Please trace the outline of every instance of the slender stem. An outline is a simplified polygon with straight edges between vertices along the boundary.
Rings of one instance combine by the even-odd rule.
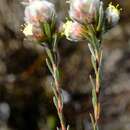
[[[57,75],[57,72],[56,71],[58,70],[58,66],[55,64],[53,64],[54,78],[55,85],[57,94],[57,98],[58,104],[57,102],[58,107],[57,105],[57,110],[61,125],[61,129],[63,130],[67,130],[66,129],[63,117],[63,104],[62,97],[61,93],[60,82],[56,75]]]
[[[102,69],[101,71],[102,67],[101,69],[102,63],[102,50],[99,44],[101,44],[97,41],[99,40],[95,40],[95,43],[94,43],[96,46],[97,47],[93,46],[93,44],[90,46],[89,47],[91,54],[92,59],[91,62],[92,62],[95,74],[95,80],[92,79],[92,76],[90,76],[90,79],[93,87],[92,91],[92,95],[93,111],[94,115],[92,116],[91,114],[91,118],[93,126],[93,130],[99,130],[99,126],[100,112],[101,107],[100,106],[100,98],[99,100],[100,95],[100,91],[102,79],[102,71],[101,73]]]
[[[48,57],[47,60],[47,64],[48,68],[50,71],[54,80],[53,86],[54,96],[53,101],[54,99],[54,103],[56,107],[57,111],[61,126],[61,130],[67,130],[65,126],[64,120],[63,117],[63,101],[60,82],[61,78],[60,80],[59,64],[59,58],[58,60],[59,54],[58,49],[56,44],[57,40],[55,38],[53,44],[53,49],[48,47],[45,49]]]

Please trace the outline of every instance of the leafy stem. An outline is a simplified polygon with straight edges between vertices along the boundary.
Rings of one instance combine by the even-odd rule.
[[[63,101],[61,89],[61,80],[59,68],[59,53],[57,45],[57,35],[55,35],[52,41],[52,47],[45,47],[45,49],[47,56],[46,62],[47,66],[51,73],[53,78],[53,83],[52,85],[54,94],[53,101],[55,106],[57,110],[58,115],[60,122],[61,126],[61,130],[67,130],[64,122],[63,113]]]
[[[93,31],[93,29],[89,27],[89,31],[91,32],[90,39],[92,39],[88,42],[90,42],[88,45],[89,49],[91,53],[91,61],[94,71],[95,75],[95,79],[94,80],[90,74],[90,81],[92,85],[92,98],[93,110],[93,114],[90,114],[91,120],[93,126],[93,130],[99,130],[99,122],[100,116],[101,106],[99,96],[100,98],[100,91],[102,79],[102,56],[103,54],[100,41],[96,36],[96,35]]]

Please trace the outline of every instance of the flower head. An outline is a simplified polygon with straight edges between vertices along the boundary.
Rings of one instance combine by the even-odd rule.
[[[70,0],[70,9],[69,14],[72,19],[81,22],[79,23],[84,23],[88,22],[86,23],[91,23],[96,15],[96,14],[99,9],[100,4],[100,0]]]
[[[38,40],[39,41],[45,38],[45,36],[41,29],[38,27],[28,23],[29,24],[26,24],[24,25],[24,29],[22,30],[23,34],[27,37],[30,37],[34,40]]]
[[[115,6],[111,4],[113,3],[110,3],[106,10],[106,14],[107,24],[108,22],[109,26],[113,26],[117,24],[120,18],[120,10],[122,9],[118,9],[119,5]]]
[[[40,41],[44,39],[44,40],[46,39],[47,41],[47,34],[45,34],[46,30],[49,28],[51,32],[51,28],[50,24],[53,23],[55,23],[54,19],[55,15],[55,11],[54,6],[52,3],[45,0],[28,0],[28,3],[26,3],[25,12],[25,19],[24,17],[25,22],[25,26],[23,32],[26,37],[31,37],[36,40]],[[46,24],[47,27],[45,27],[45,22]],[[55,26],[54,24],[53,26]]]
[[[30,1],[26,7],[25,10],[25,18],[24,18],[26,23],[39,24],[37,23],[42,22],[50,20],[53,14],[55,14],[55,12],[54,5],[51,3],[45,0],[30,0]]]
[[[68,21],[63,25],[64,30],[64,34],[68,40],[75,41],[81,41],[85,39],[84,34],[83,36],[84,31],[84,27],[82,25],[75,21],[76,22]]]

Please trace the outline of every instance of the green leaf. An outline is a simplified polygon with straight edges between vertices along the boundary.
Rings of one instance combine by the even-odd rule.
[[[58,108],[58,101],[56,97],[54,95],[53,100],[54,104],[56,108],[57,110]]]
[[[95,124],[93,115],[90,113],[89,113],[91,120],[93,128],[93,130],[95,130]]]
[[[56,88],[54,87],[52,87],[54,94],[56,98],[57,100],[58,98],[58,94],[57,96]]]
[[[50,40],[51,36],[51,29],[49,23],[46,22],[46,21],[42,24],[44,25],[44,30],[46,35]]]
[[[103,21],[104,19],[104,13],[103,6],[103,2],[100,2],[99,14],[99,18],[97,28],[96,30],[98,31],[102,30],[102,27],[104,23]]]
[[[46,64],[48,68],[52,75],[53,75],[53,70],[51,64],[50,64],[48,59],[46,59]]]
[[[92,90],[92,102],[94,107],[95,107],[97,103],[97,100],[96,91],[94,87]]]
[[[54,39],[53,45],[53,49],[54,51],[57,47],[57,36],[58,38],[57,34],[55,34],[53,39]]]
[[[55,14],[52,14],[52,19],[51,26],[51,30],[54,30],[56,22],[56,20],[55,16],[56,18]]]
[[[52,54],[50,49],[49,48],[45,48],[47,55],[51,62],[51,64],[54,64],[54,62]]]
[[[91,62],[93,66],[95,73],[97,72],[96,66],[96,62],[94,57],[92,55],[91,58]]]
[[[58,68],[56,68],[56,73],[55,71],[56,76],[55,74],[57,80],[59,81],[60,79],[60,73]]]
[[[45,42],[39,42],[40,45],[44,47],[48,46],[47,45],[47,43]]]
[[[90,74],[90,79],[92,86],[92,99],[93,107],[95,107],[97,103],[97,100],[96,89],[95,90],[96,87],[93,80],[91,75]]]
[[[88,25],[88,29],[91,40],[90,42],[92,45],[93,49],[97,49],[98,47],[98,40],[97,40],[95,31],[93,25]]]
[[[91,44],[89,42],[88,46],[91,53],[94,58],[95,62],[96,60],[94,49],[93,49]]]
[[[97,103],[97,98],[96,91],[95,87],[96,88],[93,80],[90,74],[90,79],[92,86],[92,99],[93,107],[95,107]]]

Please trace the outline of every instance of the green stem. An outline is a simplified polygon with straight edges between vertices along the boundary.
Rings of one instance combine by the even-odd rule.
[[[102,50],[100,46],[102,45],[98,42],[99,40],[95,37],[97,36],[92,35],[92,38],[90,39],[94,39],[91,41],[95,43],[91,43],[91,45],[89,45],[89,47],[91,54],[91,58],[92,56],[91,61],[94,69],[95,75],[95,80],[91,78],[93,77],[91,76],[90,75],[90,80],[93,87],[92,90],[92,95],[93,111],[93,117],[91,114],[91,119],[93,127],[93,130],[99,130],[99,126],[100,112],[100,102],[99,95],[100,97],[100,92],[102,77],[101,73],[102,69],[101,71],[102,67],[101,69],[102,63]]]
[[[59,53],[58,55],[57,41],[57,37],[56,36],[53,43],[52,41],[53,45],[53,48],[50,48],[48,47],[45,49],[47,54],[47,64],[48,68],[50,71],[54,80],[54,84],[53,88],[54,94],[54,103],[56,107],[57,111],[61,126],[61,130],[66,130],[66,129],[63,117],[63,101],[61,92],[60,79],[59,65],[57,64],[59,63],[58,59],[59,61],[58,57]]]

